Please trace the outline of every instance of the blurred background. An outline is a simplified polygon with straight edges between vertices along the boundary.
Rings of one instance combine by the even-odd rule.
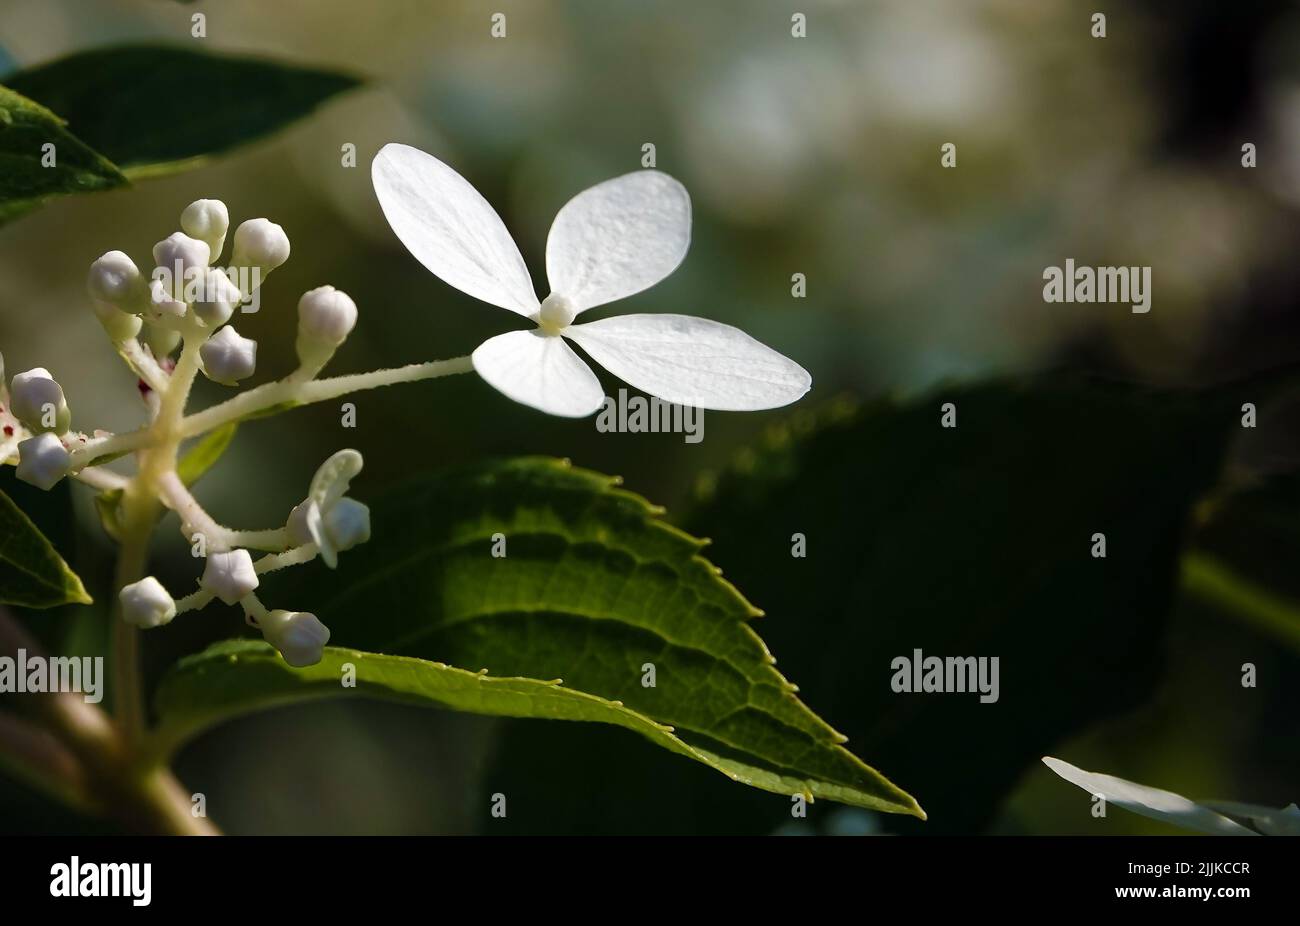
[[[384,143],[401,140],[457,167],[500,211],[544,294],[544,242],[552,216],[569,197],[600,180],[640,168],[644,143],[694,197],[693,247],[681,270],[615,310],[692,313],[737,325],[813,372],[812,405],[838,397],[915,396],[941,383],[1070,366],[1161,384],[1211,384],[1300,357],[1295,295],[1300,292],[1300,7],[1284,1],[909,0],[610,4],[599,0],[173,2],[0,0],[0,73],[87,48],[129,41],[203,42],[208,50],[256,54],[356,73],[369,82],[283,133],[189,172],[101,195],[65,198],[0,229],[0,348],[10,371],[46,365],[65,387],[78,427],[129,428],[138,420],[132,379],[109,355],[82,288],[89,261],[115,247],[145,263],[152,244],[176,229],[181,208],[198,197],[224,199],[234,222],[265,215],[287,229],[294,254],[263,288],[262,311],[238,323],[259,345],[259,377],[292,369],[296,297],[329,282],[355,297],[362,320],[331,368],[342,373],[465,354],[513,319],[440,283],[408,254],[388,228],[370,187],[368,162]],[[545,795],[511,813],[515,831],[896,832],[901,822],[821,803],[797,826],[781,796],[754,794],[618,730],[506,721],[389,706],[332,703],[269,712],[213,732],[184,753],[177,771],[229,833],[407,833],[488,831],[486,794],[516,787]],[[1056,752],[1078,765],[1190,794],[1281,805],[1299,797],[1295,653],[1199,607],[1177,607],[1150,698],[1061,742]],[[702,444],[670,434],[598,434],[593,420],[567,421],[535,414],[469,376],[358,396],[358,427],[344,435],[367,456],[358,497],[410,475],[403,448],[418,440],[447,465],[498,455],[545,452],[609,474],[674,513],[688,509],[703,475],[722,467],[787,413],[707,414]],[[246,425],[199,495],[224,522],[251,528],[298,501],[317,464],[341,444],[336,409],[320,406]],[[948,832],[1098,833],[1083,795],[1034,763],[988,811]],[[1120,305],[1044,304],[1041,272],[1070,256],[1082,264],[1152,265],[1155,295],[1149,316]],[[1230,705],[1205,685],[1214,659],[1267,652],[1292,687]],[[216,608],[147,642],[150,669],[243,628],[239,615]],[[19,831],[84,827],[0,780],[0,826]],[[82,570],[107,569],[108,545],[78,492],[74,543]],[[182,586],[193,571],[186,552],[164,528],[158,574]],[[54,614],[42,634],[91,642],[104,622]],[[1169,832],[1169,828],[1114,810],[1103,832]],[[204,87],[177,86],[156,110],[203,105]],[[849,725],[853,706],[807,700],[834,725]],[[797,682],[819,671],[816,654],[781,666]],[[975,755],[947,756],[955,792]],[[594,797],[621,775],[617,814]],[[940,145],[956,143],[958,168],[940,168]],[[207,38],[188,37],[193,12],[207,14]],[[790,37],[793,11],[807,13],[807,38]],[[491,13],[506,13],[507,37],[490,37]],[[1107,13],[1107,37],[1092,38],[1090,16]],[[807,298],[791,298],[793,273],[806,274]],[[1258,167],[1242,168],[1242,144],[1257,146]],[[520,746],[553,742],[564,761]],[[199,402],[220,399],[222,387],[200,383]],[[357,167],[340,166],[343,144],[356,145]],[[890,756],[860,753],[888,775]]]

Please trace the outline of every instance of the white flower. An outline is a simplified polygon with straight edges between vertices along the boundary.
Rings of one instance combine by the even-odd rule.
[[[220,600],[229,605],[235,604],[257,588],[259,583],[249,552],[243,548],[226,552],[209,553],[200,585],[215,594]]]
[[[362,470],[363,462],[361,454],[355,450],[345,449],[335,453],[320,466],[313,478],[307,498],[292,510],[286,522],[286,531],[291,541],[297,545],[315,543],[323,560],[330,569],[337,566],[338,554],[368,540],[370,533],[369,508],[363,504],[344,497],[352,479]]]
[[[200,347],[200,356],[203,362],[205,375],[219,383],[231,385],[252,375],[255,370],[257,343],[253,340],[239,335],[231,325],[221,329]]]
[[[43,433],[18,443],[19,460],[15,473],[17,478],[45,490],[49,490],[68,473],[70,466],[70,455],[58,437],[51,433]]]
[[[13,376],[10,393],[10,409],[14,416],[30,430],[36,433],[51,431],[60,434],[67,431],[71,423],[70,412],[62,389],[46,369],[38,367]]]
[[[123,617],[126,622],[142,628],[152,628],[168,623],[176,615],[176,605],[172,597],[155,577],[149,576],[121,588],[119,596],[123,611]]]
[[[229,226],[229,215],[226,205],[219,200],[201,199],[189,204],[182,213],[180,220],[182,230],[192,238],[200,240],[209,246],[209,259],[214,262],[222,251],[226,234]]]
[[[732,326],[683,315],[627,315],[576,325],[571,323],[580,312],[641,292],[669,275],[686,255],[690,236],[690,200],[684,186],[666,174],[646,169],[601,183],[575,196],[558,213],[548,236],[545,261],[552,293],[539,304],[521,253],[497,214],[469,182],[439,160],[410,146],[387,144],[372,163],[372,178],[381,207],[398,238],[419,261],[444,281],[470,295],[533,320],[537,329],[506,333],[488,340],[472,354],[474,368],[486,381],[512,399],[552,414],[579,418],[593,413],[602,405],[604,393],[593,371],[564,341],[570,338],[600,365],[637,388],[672,403],[721,410],[757,410],[787,405],[807,393],[812,379],[803,368]]]
[[[339,552],[344,552],[370,539],[370,514],[368,506],[354,499],[344,497],[338,500],[323,516],[323,529],[334,549]]]
[[[323,648],[330,638],[330,630],[311,613],[275,610],[259,619],[258,626],[266,640],[280,652],[287,663],[294,667],[305,667],[318,663],[322,657]]]

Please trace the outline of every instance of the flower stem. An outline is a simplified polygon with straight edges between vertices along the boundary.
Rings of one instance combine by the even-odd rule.
[[[1300,604],[1280,597],[1257,586],[1216,559],[1201,553],[1188,553],[1182,559],[1182,586],[1185,591],[1203,600],[1218,605],[1256,628],[1300,649]]]
[[[471,371],[473,367],[469,355],[445,360],[310,381],[281,380],[254,388],[224,402],[184,418],[179,425],[180,436],[184,438],[196,436],[223,425],[284,403],[301,405],[330,400],[353,392],[401,383],[432,379]]]

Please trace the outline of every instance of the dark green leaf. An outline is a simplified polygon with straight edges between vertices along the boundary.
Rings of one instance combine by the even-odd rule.
[[[129,44],[81,52],[12,76],[7,84],[61,114],[78,135],[135,178],[186,169],[211,156],[264,136],[308,114],[330,98],[359,84],[352,76],[256,58],[211,54],[180,46]]]
[[[234,639],[214,645],[202,653],[181,660],[162,681],[155,701],[160,720],[152,748],[163,759],[188,739],[225,720],[277,705],[316,698],[361,696],[505,717],[598,722],[632,730],[664,748],[707,765],[738,781],[782,794],[800,791],[804,783],[799,777],[775,773],[683,742],[670,727],[657,723],[624,705],[566,687],[559,681],[496,677],[423,660],[329,647],[318,664],[304,669],[291,668],[264,642]],[[355,668],[355,688],[341,685],[348,664]]]
[[[990,822],[1015,779],[1055,745],[1093,722],[1142,703],[1158,680],[1162,637],[1190,509],[1199,495],[1215,483],[1227,439],[1236,425],[1236,401],[1219,394],[1154,391],[1096,382],[1042,380],[954,387],[906,404],[887,402],[837,409],[776,432],[708,486],[689,526],[716,539],[715,555],[747,590],[779,613],[799,611],[798,623],[772,622],[767,636],[808,699],[830,713],[861,748],[925,795],[933,832],[975,832]],[[984,705],[975,694],[895,694],[891,661],[920,649],[925,657],[1000,657],[1000,697]],[[958,427],[940,427],[943,402],[955,403]],[[793,534],[807,535],[807,558],[791,558]],[[1106,534],[1107,557],[1091,556],[1095,532]]]
[[[68,603],[90,604],[91,600],[79,579],[45,537],[5,493],[0,492],[0,603],[12,604],[33,608],[47,608]]]
[[[550,459],[529,458],[428,478],[374,505],[372,541],[344,555],[337,573],[303,579],[297,592],[268,590],[267,594],[315,611],[332,627],[334,640],[361,648],[491,670],[494,675],[563,679],[565,687],[623,705],[659,723],[673,726],[679,740],[762,788],[788,794],[799,791],[869,808],[920,815],[916,802],[842,747],[842,738],[800,702],[749,623],[758,613],[700,554],[703,543],[663,523],[647,501],[614,487],[616,480]],[[649,664],[655,666],[655,686],[642,685]],[[492,551],[503,536],[506,556]]]
[[[8,220],[30,209],[43,198],[54,195],[105,190],[124,184],[127,180],[113,164],[69,131],[62,120],[47,108],[6,87],[0,87],[0,221]],[[53,166],[43,166],[44,147],[53,144]]]

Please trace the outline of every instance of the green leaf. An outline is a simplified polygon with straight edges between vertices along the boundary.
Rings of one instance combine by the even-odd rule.
[[[316,612],[332,628],[333,640],[362,648],[490,671],[495,675],[564,680],[564,687],[615,703],[675,729],[676,738],[729,772],[764,789],[788,795],[797,792],[886,811],[922,815],[915,801],[842,747],[842,737],[801,703],[748,622],[759,614],[700,553],[704,543],[658,520],[660,511],[636,495],[614,488],[617,480],[548,458],[525,458],[427,478],[372,505],[373,540],[345,555],[336,574],[303,576],[296,591],[268,590],[267,595]],[[648,688],[642,681],[652,663],[656,682]],[[799,620],[797,610],[773,620]]]
[[[116,540],[120,540],[122,535],[121,510],[120,506],[124,495],[124,489],[117,488],[100,492],[95,496],[94,501],[96,512],[105,531],[110,537]]]
[[[213,430],[194,442],[178,462],[177,473],[186,486],[192,486],[224,453],[233,439],[239,423],[232,421]]]
[[[785,669],[803,681],[802,696],[832,714],[857,745],[926,797],[930,832],[979,832],[993,820],[1003,798],[1025,771],[1067,737],[1146,701],[1159,681],[1166,620],[1174,597],[1179,558],[1193,505],[1217,480],[1226,443],[1238,428],[1239,400],[1224,392],[1161,391],[1086,380],[1043,378],[947,387],[910,402],[845,403],[778,429],[705,486],[688,528],[715,538],[714,555],[741,586],[779,612],[800,608],[797,625],[773,622],[767,634]],[[996,703],[980,703],[978,695],[895,693],[893,659],[922,656],[1000,658],[1000,694]],[[792,534],[806,535],[807,556],[791,561]],[[954,403],[957,427],[941,428],[942,403]],[[1094,533],[1106,534],[1106,558],[1093,557]]]
[[[0,602],[34,608],[47,608],[69,603],[89,604],[92,600],[85,590],[79,577],[72,571],[46,538],[4,492],[0,492]]]
[[[671,752],[692,758],[740,782],[783,794],[801,791],[804,783],[798,777],[778,774],[687,743],[667,727],[617,702],[565,687],[561,681],[492,676],[423,660],[328,647],[319,663],[303,670],[289,667],[270,646],[260,641],[233,640],[215,644],[201,653],[181,660],[162,680],[155,701],[160,721],[152,746],[155,755],[164,759],[182,744],[207,729],[232,718],[269,707],[316,698],[362,696],[504,717],[597,722],[630,729]],[[356,668],[356,688],[346,688],[340,683],[348,663]]]
[[[308,114],[334,96],[361,83],[350,75],[241,56],[210,54],[185,47],[168,45],[123,45],[83,51],[10,77],[8,85],[60,113],[81,138],[118,164],[133,179],[191,168],[206,158],[265,136]]]
[[[55,195],[111,189],[127,182],[125,176],[106,158],[68,131],[62,119],[45,107],[7,87],[0,87],[0,222],[12,218],[32,208],[44,198]],[[53,166],[43,166],[46,144],[53,144]]]

